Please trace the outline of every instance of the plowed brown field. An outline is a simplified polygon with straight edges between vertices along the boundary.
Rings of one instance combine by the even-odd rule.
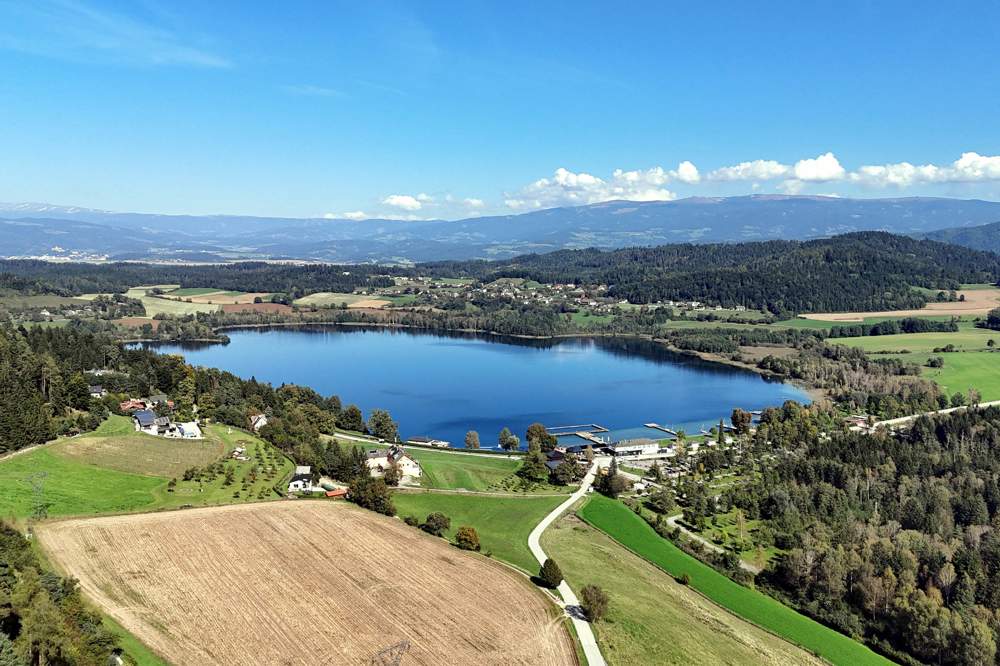
[[[43,548],[67,573],[80,579],[84,592],[119,622],[170,662],[180,664],[367,664],[378,651],[407,639],[411,644],[401,664],[577,664],[574,647],[556,608],[524,579],[499,564],[461,552],[400,522],[347,505],[324,502],[297,501],[53,522],[37,530]]]

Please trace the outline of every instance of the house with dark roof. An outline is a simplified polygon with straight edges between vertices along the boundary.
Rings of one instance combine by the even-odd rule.
[[[93,385],[88,387],[89,393],[92,398],[99,399],[107,395],[107,392],[102,385]]]
[[[132,417],[134,426],[136,431],[144,432],[148,434],[156,434],[156,423],[157,419],[156,415],[152,410],[142,409],[133,413]]]
[[[299,492],[310,492],[313,490],[311,466],[296,466],[295,471],[289,483],[288,488],[288,493]]]

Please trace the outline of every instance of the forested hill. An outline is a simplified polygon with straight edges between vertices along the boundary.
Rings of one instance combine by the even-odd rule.
[[[740,305],[778,312],[859,311],[921,307],[927,298],[912,288],[953,289],[962,283],[995,282],[1000,276],[1000,255],[951,245],[881,232],[860,232],[814,241],[774,241],[736,244],[668,245],[650,248],[629,248],[613,251],[569,250],[540,255],[527,255],[500,262],[446,262],[422,265],[425,270],[441,274],[470,275],[484,279],[496,277],[522,277],[550,283],[578,282],[607,284],[611,294],[638,304],[669,300],[696,300],[730,307]]]
[[[925,238],[954,244],[966,247],[996,252],[1000,252],[1000,222],[994,222],[989,224],[974,226],[943,229],[925,234]]]

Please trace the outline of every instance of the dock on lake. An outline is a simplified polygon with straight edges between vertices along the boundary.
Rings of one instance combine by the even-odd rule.
[[[664,426],[656,423],[644,423],[644,427],[662,431],[676,437],[677,432]]]

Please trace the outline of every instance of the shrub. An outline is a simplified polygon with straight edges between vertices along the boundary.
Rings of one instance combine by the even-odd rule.
[[[690,585],[691,579],[689,573],[683,572],[680,576],[675,579],[679,584],[686,585]]]
[[[412,527],[419,527],[420,523],[419,519],[415,516],[409,515],[404,518],[404,523]]]
[[[423,524],[419,525],[421,529],[435,536],[442,537],[444,532],[450,528],[450,520],[445,514],[438,512],[434,512],[429,514]]]
[[[542,584],[546,587],[553,589],[557,588],[562,581],[563,577],[561,570],[557,564],[553,559],[550,558],[545,561],[540,570],[539,574],[539,578]]]
[[[463,550],[480,551],[480,542],[478,534],[474,528],[470,526],[462,526],[457,530],[456,537],[456,545]]]
[[[597,622],[605,616],[607,612],[609,604],[609,599],[607,594],[598,585],[585,585],[581,591],[581,606],[587,618],[591,622]]]

